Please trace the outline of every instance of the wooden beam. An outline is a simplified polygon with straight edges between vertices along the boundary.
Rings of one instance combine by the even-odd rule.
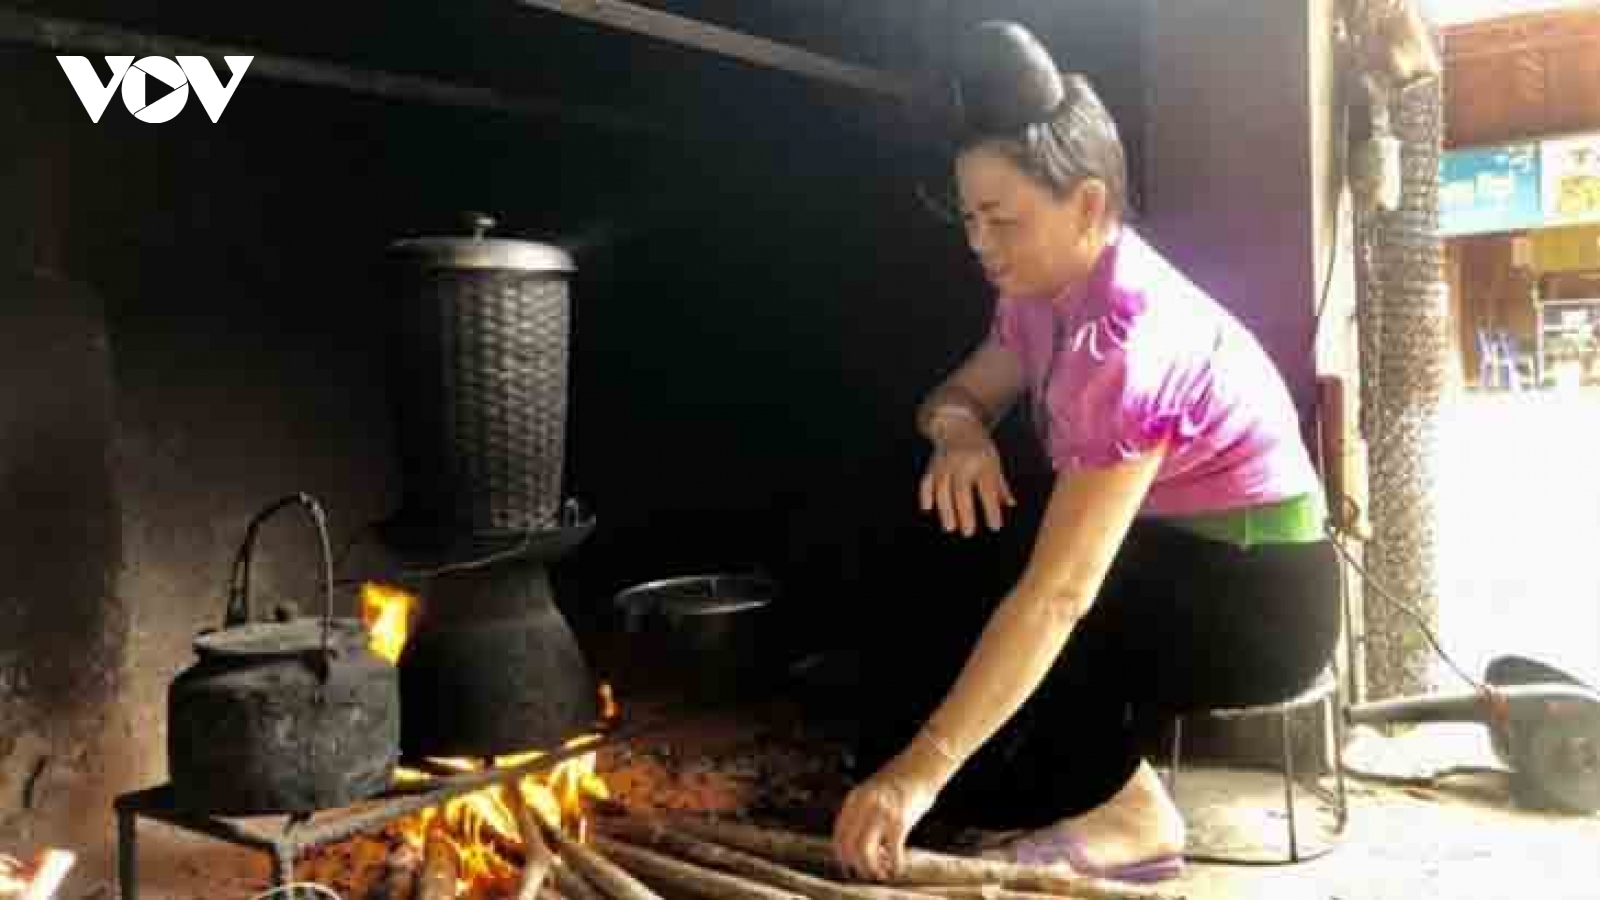
[[[689,129],[607,109],[411,75],[357,68],[333,63],[268,54],[252,48],[215,44],[162,35],[151,35],[93,22],[47,17],[0,7],[0,41],[40,46],[52,51],[143,56],[199,55],[214,58],[232,55],[253,56],[247,75],[320,88],[330,88],[381,99],[477,109],[514,116],[552,118],[611,131],[649,135],[658,138],[693,141]]]
[[[622,0],[516,0],[520,5],[555,13],[620,30],[816,80],[843,86],[904,102],[916,102],[923,94],[910,79],[829,57],[805,49]]]

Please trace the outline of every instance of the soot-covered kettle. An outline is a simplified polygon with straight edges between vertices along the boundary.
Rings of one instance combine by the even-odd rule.
[[[333,617],[332,564],[325,515],[318,501],[303,493],[276,501],[253,518],[235,560],[223,628],[203,632],[193,641],[198,660],[173,680],[168,695],[168,755],[170,779],[177,804],[186,810],[225,815],[299,813],[344,806],[387,789],[399,756],[400,700],[398,670],[371,650],[367,631],[359,620]],[[305,511],[317,530],[321,553],[321,616],[292,616],[278,621],[256,621],[252,613],[249,581],[255,538],[261,526],[280,510],[297,506]]]

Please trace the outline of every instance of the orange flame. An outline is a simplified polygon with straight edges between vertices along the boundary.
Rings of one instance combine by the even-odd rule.
[[[515,815],[502,791],[487,788],[444,803],[443,807],[426,810],[402,823],[402,834],[415,848],[423,848],[430,829],[441,816],[444,832],[457,856],[459,874],[458,897],[477,886],[516,876],[517,868],[500,854],[501,848],[519,848],[522,843]],[[524,803],[549,827],[582,841],[587,837],[586,801],[609,798],[609,791],[595,771],[597,754],[590,752],[563,762],[547,771],[524,777],[516,786]],[[434,766],[465,772],[481,768],[481,762],[462,759],[431,759]],[[513,766],[529,763],[543,755],[540,751],[494,758],[496,766]],[[430,774],[403,768],[397,771],[397,781],[414,783],[430,780]],[[577,748],[596,740],[598,736],[588,735],[569,741],[563,749]]]
[[[8,897],[19,896],[28,886],[29,880],[21,874],[24,868],[22,863],[14,858],[8,856],[0,855],[0,897]]]
[[[418,604],[413,596],[395,587],[370,582],[363,584],[361,591],[362,618],[371,635],[370,644],[372,651],[392,664],[397,662],[409,635],[412,612]]]
[[[40,854],[35,864],[28,866],[9,856],[0,854],[0,897],[4,900],[51,900],[76,862],[76,854],[70,851],[58,849],[47,849]]]
[[[438,825],[456,856],[458,867],[457,898],[519,874],[516,866],[500,854],[503,848],[518,848],[522,843],[515,816],[503,791],[486,788],[422,812],[400,823],[402,834],[414,848],[423,849],[431,829]],[[587,838],[588,823],[584,807],[587,801],[611,798],[603,779],[596,772],[597,754],[591,751],[558,764],[549,770],[524,777],[516,786],[523,802],[549,827],[581,841]],[[371,633],[370,645],[374,652],[393,663],[397,662],[407,640],[417,599],[404,591],[388,585],[366,583],[361,590],[363,620]],[[429,761],[438,768],[464,772],[480,770],[483,761],[470,759],[434,759]],[[616,719],[618,710],[610,684],[600,685],[600,703],[603,721]],[[526,764],[544,755],[542,750],[494,758],[493,764],[504,768]],[[395,771],[396,783],[412,784],[430,781],[434,776],[426,772],[402,767]],[[562,749],[574,749],[599,740],[599,735],[584,735],[568,741]]]

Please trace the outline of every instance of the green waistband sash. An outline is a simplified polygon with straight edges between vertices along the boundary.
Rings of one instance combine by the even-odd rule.
[[[1326,512],[1320,493],[1311,493],[1276,502],[1233,510],[1162,518],[1163,521],[1203,537],[1247,549],[1261,545],[1311,543],[1324,539]]]

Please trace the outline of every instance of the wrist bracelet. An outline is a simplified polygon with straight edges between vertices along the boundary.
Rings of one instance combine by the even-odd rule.
[[[936,405],[952,405],[972,414],[987,425],[993,417],[987,405],[977,396],[970,391],[955,384],[947,384],[941,389],[945,396],[943,400]]]
[[[985,424],[982,416],[965,403],[947,400],[935,406],[930,413],[930,418],[937,418],[952,415],[970,420],[980,424]]]
[[[927,423],[930,434],[937,435],[941,420],[960,419],[970,422],[987,432],[987,424],[979,414],[963,403],[950,401],[946,401],[932,408],[927,415]]]

